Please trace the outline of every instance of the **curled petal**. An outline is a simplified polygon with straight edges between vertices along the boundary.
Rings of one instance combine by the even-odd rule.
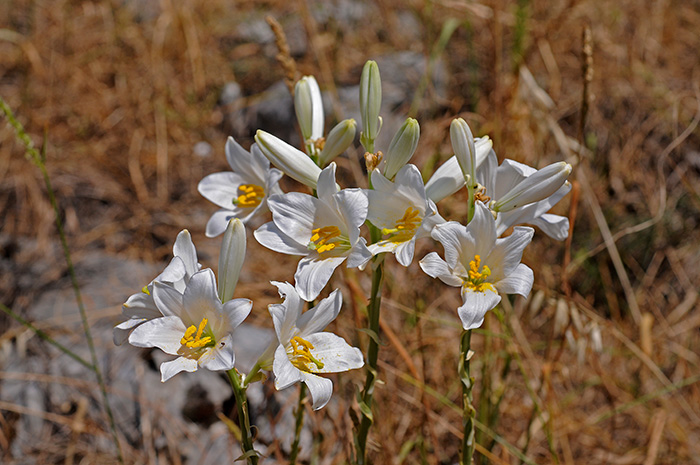
[[[458,313],[465,330],[477,328],[482,325],[486,312],[496,307],[502,298],[497,292],[490,290],[479,292],[463,288],[462,295],[464,304],[458,308]]]
[[[332,381],[326,378],[320,377],[310,373],[300,372],[302,381],[306,384],[308,388],[313,401],[312,406],[313,410],[318,410],[324,407],[331,398],[333,390],[333,385]]]

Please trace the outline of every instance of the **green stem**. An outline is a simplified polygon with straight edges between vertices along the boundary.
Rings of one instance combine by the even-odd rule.
[[[468,359],[470,346],[471,330],[465,330],[462,334],[460,344],[460,360],[458,366],[458,371],[462,386],[463,420],[463,431],[462,454],[461,465],[471,465],[475,447],[475,443],[474,439],[475,433],[474,425],[476,412],[472,404],[472,396],[473,380],[470,376],[470,362]]]
[[[372,284],[370,300],[368,308],[368,326],[370,337],[367,354],[367,374],[364,388],[362,393],[360,407],[362,416],[355,440],[356,452],[356,464],[361,465],[366,465],[366,444],[369,430],[373,422],[372,410],[373,390],[377,377],[377,366],[379,347],[379,329],[382,284],[384,271],[384,254],[379,254],[374,260],[372,266]],[[370,224],[370,234],[373,243],[381,238],[381,231]]]
[[[290,465],[295,465],[299,449],[299,445],[301,433],[303,425],[304,413],[304,401],[306,394],[306,385],[303,383],[300,384],[299,398],[297,408],[295,412],[295,433],[290,454]]]
[[[250,424],[248,405],[245,388],[241,387],[241,379],[235,368],[227,371],[227,373],[235,398],[238,415],[239,427],[241,431],[241,445],[243,452],[243,456],[250,465],[258,465],[258,452],[254,450]]]

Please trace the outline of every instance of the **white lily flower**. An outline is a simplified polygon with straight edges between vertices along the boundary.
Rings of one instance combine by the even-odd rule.
[[[322,300],[312,309],[302,313],[304,302],[293,285],[288,283],[272,282],[278,288],[280,296],[284,298],[284,303],[268,305],[272,317],[279,344],[274,353],[273,369],[276,389],[281,390],[300,382],[306,383],[311,395],[313,409],[318,410],[327,404],[332,394],[333,384],[331,380],[316,375],[322,373],[334,373],[343,372],[362,367],[364,363],[362,352],[357,348],[352,347],[342,338],[330,332],[321,332],[325,327],[337,317],[342,305],[342,296],[339,290],[335,290],[326,298]]]
[[[193,372],[202,367],[215,371],[231,370],[236,365],[231,333],[250,313],[253,303],[247,299],[232,299],[223,304],[217,294],[216,279],[212,270],[205,269],[193,274],[182,294],[172,287],[156,282],[153,289],[153,295],[156,305],[162,316],[148,321],[137,327],[129,337],[129,343],[137,347],[157,347],[171,355],[178,355],[176,359],[161,364],[161,379],[163,383],[182,371]]]
[[[391,252],[395,254],[398,262],[404,266],[409,266],[413,258],[416,239],[429,236],[433,226],[446,222],[438,213],[434,202],[427,198],[420,171],[412,163],[402,167],[396,175],[394,183],[390,181],[377,170],[372,173],[373,190],[367,191],[369,202],[368,220],[375,226],[381,230],[385,238],[367,247],[374,255],[384,252]]]
[[[542,231],[550,237],[557,240],[564,240],[568,236],[569,226],[568,218],[562,216],[546,213],[572,189],[570,183],[562,181],[570,165],[555,164],[550,166],[559,170],[556,176],[550,176],[550,180],[554,178],[555,184],[548,186],[546,191],[538,191],[535,198],[540,200],[504,211],[498,211],[496,221],[497,232],[499,236],[514,225],[528,224],[539,227]],[[521,190],[524,183],[539,172],[535,169],[527,165],[507,159],[498,167],[495,154],[489,156],[476,177],[483,186],[483,190],[478,194],[485,200],[490,200],[490,205],[503,205],[508,197],[524,200],[527,193],[519,197],[512,194],[513,191]],[[530,191],[537,190],[537,183],[530,183]],[[552,194],[552,188],[559,186]],[[542,194],[550,194],[542,199]]]
[[[346,260],[348,268],[364,265],[372,256],[366,245],[364,238],[360,238],[359,229],[366,219],[368,210],[368,201],[366,193],[361,189],[345,189],[338,191],[335,180],[336,163],[332,163],[319,175],[317,189],[318,198],[305,194],[295,192],[272,196],[268,202],[273,215],[273,221],[265,224],[255,231],[254,236],[261,245],[281,253],[304,256],[299,262],[295,276],[296,287],[299,294],[307,301],[315,299],[328,282],[335,269]]]
[[[279,180],[283,174],[278,170],[270,167],[270,163],[265,157],[257,145],[253,143],[250,152],[243,149],[233,138],[229,136],[225,148],[226,158],[233,172],[221,172],[208,175],[198,184],[198,190],[205,198],[222,208],[211,216],[206,226],[206,237],[215,237],[224,232],[230,219],[236,217],[245,223],[255,216],[267,212],[267,206],[266,201],[269,195],[282,192],[278,185]]]
[[[531,290],[534,278],[532,270],[520,262],[524,248],[531,241],[534,230],[528,227],[516,227],[510,236],[503,238],[497,238],[496,225],[493,216],[487,207],[477,200],[473,219],[466,227],[456,222],[450,222],[435,226],[432,232],[432,237],[443,245],[445,252],[445,260],[441,259],[434,251],[427,255],[420,261],[421,268],[431,277],[438,278],[448,285],[461,288],[463,303],[457,310],[465,330],[479,327],[483,322],[486,312],[494,308],[501,300],[499,293],[527,296]]]
[[[452,156],[436,170],[425,185],[427,196],[436,203],[445,198],[455,193],[465,186],[465,179],[456,156]],[[474,140],[476,153],[475,157],[476,161],[477,179],[479,178],[479,169],[492,151],[495,154],[492,149],[493,144],[489,137],[485,136]]]
[[[146,321],[163,316],[156,306],[153,296],[154,283],[158,282],[172,287],[182,292],[192,275],[198,271],[201,267],[197,260],[197,253],[188,230],[183,230],[177,236],[173,249],[173,259],[159,275],[139,292],[130,296],[122,307],[122,316],[127,317],[125,321],[115,326],[113,330],[113,340],[116,345],[120,345],[125,342],[133,329]]]
[[[275,166],[292,178],[314,189],[315,189],[321,170],[308,155],[269,133],[258,129],[255,136],[255,139],[264,156]]]

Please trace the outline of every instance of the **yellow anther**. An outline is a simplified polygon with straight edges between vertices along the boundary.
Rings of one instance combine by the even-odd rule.
[[[316,250],[319,254],[325,252],[335,249],[338,245],[338,241],[330,241],[341,236],[340,230],[335,226],[325,226],[327,227],[317,228],[312,230],[312,235],[307,246],[309,250]]]
[[[463,286],[478,292],[483,292],[488,289],[497,292],[493,285],[485,280],[491,275],[491,271],[489,267],[485,265],[481,268],[481,259],[480,255],[475,255],[474,259],[469,264],[470,268],[468,271],[468,279],[463,279]]]
[[[235,205],[248,208],[251,207],[257,207],[263,199],[265,195],[264,188],[260,186],[252,184],[241,184],[238,188],[240,195],[232,200]]]
[[[312,363],[319,369],[323,368],[324,364],[314,357],[311,353],[311,349],[315,347],[308,341],[298,336],[294,336],[290,341],[292,351],[290,355],[290,361],[295,367],[303,371],[310,372],[309,364]]]
[[[203,334],[208,322],[207,318],[203,318],[198,327],[192,325],[186,329],[184,335],[181,339],[181,344],[189,348],[199,348],[211,345],[212,341],[212,337],[208,336],[202,337]]]
[[[382,228],[382,235],[390,235],[388,240],[395,243],[405,242],[411,240],[421,223],[423,218],[420,215],[420,210],[416,209],[412,207],[408,207],[401,218],[396,221],[394,228]]]
[[[144,287],[140,290],[144,293],[148,295],[150,295],[150,293],[147,286],[142,286]]]

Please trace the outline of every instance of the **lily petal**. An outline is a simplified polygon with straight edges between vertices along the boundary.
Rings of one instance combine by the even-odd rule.
[[[324,407],[329,401],[332,395],[333,389],[333,382],[329,379],[317,376],[310,373],[300,372],[302,381],[306,384],[308,388],[313,401],[312,406],[313,410],[318,410]]]
[[[351,346],[342,338],[330,332],[320,332],[307,336],[305,339],[315,347],[311,351],[316,359],[323,364],[322,368],[317,368],[314,364],[312,367],[314,373],[335,373],[348,371],[354,369],[360,368],[364,365],[364,361],[362,353],[359,349]]]
[[[175,316],[168,316],[147,321],[136,328],[131,334],[128,339],[130,344],[139,347],[149,348],[150,347],[157,347],[169,354],[173,355],[177,355],[182,345],[180,341],[186,331],[186,327],[183,323],[181,319]]]
[[[455,287],[461,287],[462,283],[461,279],[454,275],[453,275],[446,262],[435,252],[431,252],[422,259],[420,260],[419,264],[421,268],[425,273],[434,278],[438,278],[446,284]]]
[[[282,390],[302,380],[302,372],[293,365],[289,359],[284,346],[280,344],[277,348],[274,355],[273,368],[273,372],[275,376],[275,386],[277,390]]]
[[[458,313],[465,330],[477,328],[482,325],[486,312],[496,307],[501,299],[500,295],[496,292],[489,290],[482,292],[478,292],[463,288],[462,296],[464,304],[458,308]]]
[[[300,260],[295,275],[296,290],[303,300],[310,301],[314,300],[324,288],[330,279],[334,271],[346,258],[345,256],[323,258],[313,257],[305,257]]]
[[[160,367],[161,373],[161,382],[165,382],[177,374],[183,371],[190,372],[196,371],[198,367],[197,361],[183,357],[178,357],[177,359],[162,363]]]
[[[212,371],[225,371],[234,368],[235,362],[235,355],[233,347],[233,343],[231,335],[229,334],[217,343],[216,347],[210,349],[209,352],[201,356],[198,362],[200,366]]]

